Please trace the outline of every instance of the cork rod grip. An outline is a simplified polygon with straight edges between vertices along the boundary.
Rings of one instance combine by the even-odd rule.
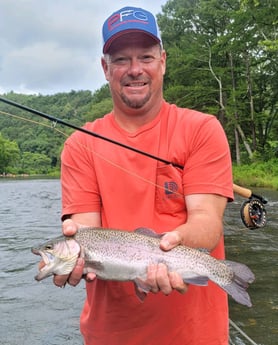
[[[251,190],[240,186],[235,184],[233,184],[233,189],[234,193],[238,194],[243,197],[248,198],[250,198],[252,196],[252,192]]]

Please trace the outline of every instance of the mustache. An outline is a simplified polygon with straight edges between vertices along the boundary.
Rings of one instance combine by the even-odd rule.
[[[129,85],[133,83],[138,83],[149,84],[150,82],[150,78],[140,76],[138,77],[127,76],[125,77],[121,80],[121,85],[124,86]]]

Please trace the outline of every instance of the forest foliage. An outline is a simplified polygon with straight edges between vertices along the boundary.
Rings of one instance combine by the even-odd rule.
[[[164,84],[165,99],[180,106],[191,108],[215,115],[223,125],[229,141],[233,161],[236,165],[274,160],[278,158],[278,33],[277,0],[168,0],[157,17],[167,55],[167,71]],[[70,134],[71,130],[0,102],[0,173],[48,173],[59,170],[61,150],[66,137]],[[12,91],[1,96],[59,118],[78,126],[102,116],[112,110],[112,102],[108,85],[104,85],[93,93],[86,90],[74,91],[52,95],[29,95],[17,94]],[[28,122],[10,114],[28,119]]]

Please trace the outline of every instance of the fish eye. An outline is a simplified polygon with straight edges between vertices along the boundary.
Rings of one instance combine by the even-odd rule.
[[[45,244],[45,249],[48,250],[52,250],[53,248],[52,244],[47,244],[46,246]]]

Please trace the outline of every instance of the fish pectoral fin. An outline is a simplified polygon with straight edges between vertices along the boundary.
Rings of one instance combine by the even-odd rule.
[[[148,284],[142,279],[138,277],[139,278],[135,278],[134,282],[136,287],[140,289],[140,290],[146,292],[144,293],[148,293],[151,289],[151,286]]]
[[[144,281],[140,278],[136,278],[134,281],[134,283],[135,291],[136,295],[141,302],[144,302],[145,298],[146,298],[147,294],[150,290],[151,289],[150,285],[149,285]]]
[[[135,291],[136,295],[141,302],[144,302],[145,298],[147,297],[147,293],[143,291],[140,291],[138,287],[137,286],[136,284],[135,287]]]
[[[205,276],[194,276],[196,277],[189,278],[185,278],[183,279],[184,283],[195,285],[202,286],[207,286],[208,284],[208,282],[209,278]]]

